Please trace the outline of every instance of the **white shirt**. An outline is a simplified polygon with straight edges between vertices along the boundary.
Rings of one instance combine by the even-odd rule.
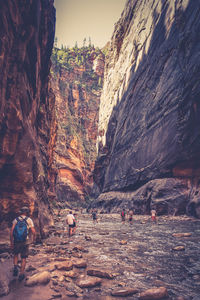
[[[74,214],[68,214],[66,218],[66,220],[67,224],[72,225],[73,225],[73,223],[75,219],[73,215]]]

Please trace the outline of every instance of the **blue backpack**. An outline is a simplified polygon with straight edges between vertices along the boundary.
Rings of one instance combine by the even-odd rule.
[[[27,221],[28,217],[27,217],[23,219],[16,218],[17,222],[14,228],[13,233],[14,241],[17,242],[25,242],[27,238],[28,234],[28,226]]]

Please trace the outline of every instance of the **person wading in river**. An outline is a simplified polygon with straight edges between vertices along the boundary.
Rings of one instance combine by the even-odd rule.
[[[129,212],[129,222],[132,226],[133,222],[133,212],[132,208]]]
[[[21,265],[18,280],[21,281],[25,278],[25,274],[24,274],[26,263],[26,258],[28,257],[29,247],[29,231],[31,231],[32,235],[32,241],[34,244],[36,236],[36,233],[32,219],[28,216],[29,211],[28,207],[22,207],[20,211],[20,216],[15,219],[14,219],[12,227],[10,233],[10,238],[11,248],[13,251],[14,256],[13,261],[14,265],[13,274],[16,277],[18,274],[18,263],[19,253],[21,257]]]
[[[97,216],[97,212],[98,211],[94,210],[93,209],[92,214],[93,223],[96,223],[94,222],[98,223]]]
[[[151,218],[154,223],[157,223],[156,216],[156,212],[155,208],[152,208],[151,213]]]
[[[71,237],[73,235],[74,231],[74,227],[76,226],[75,219],[72,213],[72,211],[70,211],[66,218],[66,222],[68,225],[69,226],[68,231],[69,237]]]
[[[125,223],[125,218],[126,212],[125,214],[125,209],[122,209],[121,214],[121,219],[122,223]]]

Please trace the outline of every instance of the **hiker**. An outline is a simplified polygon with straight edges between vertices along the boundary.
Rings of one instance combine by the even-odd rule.
[[[122,209],[121,214],[121,220],[124,224],[125,221],[125,217],[126,213],[125,214],[125,209]]]
[[[76,226],[75,221],[74,214],[73,216],[72,211],[70,211],[66,218],[66,223],[67,223],[69,227],[68,229],[69,237],[71,237],[73,235],[74,231],[74,227]]]
[[[129,222],[132,226],[133,222],[133,212],[132,208],[129,212]]]
[[[151,218],[154,223],[158,222],[156,220],[156,212],[155,208],[152,208],[151,213]]]
[[[96,223],[94,222],[98,223],[97,217],[97,213],[95,209],[94,211],[93,209],[92,214],[93,223]]]
[[[74,218],[73,225],[74,225],[72,234],[76,234],[75,233],[77,226],[77,215],[78,214],[74,213]]]
[[[32,241],[34,244],[36,237],[36,233],[32,219],[28,216],[29,212],[29,208],[27,207],[22,207],[20,211],[20,215],[18,217],[14,219],[10,234],[11,249],[13,249],[14,258],[13,259],[14,267],[13,272],[13,276],[17,277],[18,273],[18,258],[20,253],[21,259],[21,265],[18,280],[21,281],[25,278],[25,274],[24,274],[26,263],[26,258],[28,257],[29,247],[29,231],[31,231],[32,235]]]

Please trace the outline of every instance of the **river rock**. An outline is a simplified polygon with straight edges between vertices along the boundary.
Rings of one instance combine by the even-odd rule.
[[[85,260],[81,259],[74,259],[73,257],[72,264],[72,265],[78,268],[86,268],[87,266],[87,262]]]
[[[67,283],[66,290],[70,292],[75,294],[76,295],[81,294],[79,293],[83,293],[82,289],[78,286],[72,282],[68,282],[70,283]]]
[[[168,293],[166,288],[164,287],[161,287],[157,288],[152,288],[145,291],[141,293],[140,294],[139,299],[142,300],[158,300],[168,297]]]
[[[174,237],[189,237],[193,234],[191,233],[175,233],[171,235]]]
[[[82,288],[86,288],[93,287],[100,285],[102,281],[100,278],[97,278],[86,276],[82,278],[77,281],[77,285]]]
[[[8,278],[2,273],[0,273],[0,297],[9,294],[10,291],[9,286]]]
[[[117,289],[112,291],[111,294],[113,296],[121,297],[130,296],[138,292],[138,289],[132,288],[124,288],[120,289]]]
[[[76,251],[80,251],[84,252],[85,250],[81,245],[77,245],[71,250]]]
[[[72,270],[67,272],[66,273],[65,271],[64,276],[72,278],[77,278],[78,274],[76,273]]]
[[[99,277],[102,278],[113,279],[113,275],[108,271],[93,269],[88,269],[87,272],[88,275],[93,276]]]
[[[125,240],[121,240],[120,243],[120,245],[126,245],[127,243],[127,241]]]
[[[172,249],[175,251],[184,251],[185,250],[185,246],[181,245],[177,246]]]
[[[93,239],[91,237],[86,235],[85,237],[86,241],[91,241]]]
[[[25,283],[26,286],[33,286],[39,284],[46,284],[50,281],[51,277],[49,272],[45,271],[43,272],[41,272],[34,275],[30,277],[28,277]]]
[[[72,262],[70,261],[66,261],[62,263],[59,263],[55,264],[56,268],[61,271],[67,271],[72,270],[73,266]]]

